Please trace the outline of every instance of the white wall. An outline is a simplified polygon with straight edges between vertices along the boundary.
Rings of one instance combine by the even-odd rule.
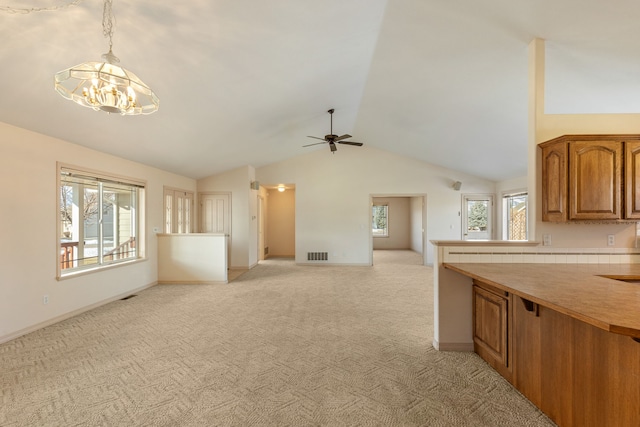
[[[4,341],[62,318],[72,313],[156,283],[157,279],[157,236],[152,233],[153,227],[163,228],[163,185],[195,191],[195,180],[173,174],[9,125],[0,122],[0,177],[3,183],[2,206],[0,210],[0,234],[2,241],[0,248],[0,341]],[[58,281],[56,277],[58,258],[58,237],[56,233],[56,211],[58,207],[58,190],[56,186],[57,161],[84,168],[146,181],[146,261],[100,271]],[[43,305],[43,295],[49,295],[49,304]]]
[[[258,228],[257,219],[257,204],[258,190],[251,190],[250,185],[255,179],[255,169],[250,166],[243,166],[223,173],[204,178],[197,181],[197,189],[199,193],[206,192],[231,192],[231,241],[230,268],[247,269],[257,264],[258,240],[257,232]]]
[[[388,236],[384,237],[373,237],[373,249],[410,249],[411,243],[411,228],[410,199],[407,197],[374,197],[373,200],[374,205],[387,205],[388,213]]]
[[[223,233],[187,233],[183,234],[158,234],[158,283],[210,283],[214,282],[227,283],[227,236]]]
[[[410,197],[410,220],[411,226],[410,249],[421,254],[423,253],[423,203],[424,197],[420,196],[421,197]]]
[[[365,145],[359,148],[351,147],[342,147],[334,154],[321,149],[257,169],[256,176],[260,182],[284,182],[296,184],[296,262],[305,262],[307,252],[324,251],[329,252],[329,263],[364,265],[371,265],[370,195],[427,194],[427,239],[460,239],[460,217],[461,201],[460,192],[451,189],[453,182],[459,180],[464,182],[466,191],[481,193],[495,193],[495,186],[493,182],[397,155]],[[433,247],[427,244],[427,263],[433,263]]]

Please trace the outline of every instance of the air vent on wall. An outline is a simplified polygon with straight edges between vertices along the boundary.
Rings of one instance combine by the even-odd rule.
[[[307,260],[310,261],[327,261],[328,259],[328,252],[308,252],[307,255]]]

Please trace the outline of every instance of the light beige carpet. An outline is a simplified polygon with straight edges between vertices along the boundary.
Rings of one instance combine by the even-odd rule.
[[[550,421],[473,353],[436,352],[432,347],[432,269],[420,265],[420,255],[407,251],[376,251],[373,267],[298,266],[287,260],[267,261],[225,285],[159,285],[127,300],[117,301],[0,346],[0,426],[458,426],[553,426]]]

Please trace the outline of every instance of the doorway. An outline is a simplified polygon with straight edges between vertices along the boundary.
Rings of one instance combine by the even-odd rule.
[[[295,218],[296,190],[294,184],[281,184],[279,185],[268,185],[262,186],[266,192],[261,191],[262,197],[258,197],[258,236],[259,246],[258,251],[262,254],[258,260],[263,260],[271,258],[288,258],[295,259],[296,254],[295,235]]]
[[[370,195],[370,249],[370,262],[373,266],[374,258],[373,251],[378,250],[397,250],[412,251],[420,255],[423,265],[427,265],[426,234],[426,195],[406,194],[408,195]]]

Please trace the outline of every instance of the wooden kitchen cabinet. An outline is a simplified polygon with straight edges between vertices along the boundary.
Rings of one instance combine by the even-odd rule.
[[[625,218],[630,219],[640,219],[640,191],[637,190],[640,189],[640,141],[626,141],[624,155],[625,160],[624,169],[625,199]]]
[[[563,222],[568,219],[568,198],[567,194],[568,186],[568,144],[563,142],[548,144],[542,146],[542,221]]]
[[[570,141],[569,146],[569,203],[570,209],[568,218],[574,220],[587,219],[593,220],[610,219],[622,219],[621,203],[622,159],[622,142],[607,140],[599,141]]]
[[[473,297],[472,333],[474,340],[474,350],[560,427],[640,427],[640,283],[640,267],[637,263],[612,265],[444,263],[445,268],[467,276],[474,281],[468,290]]]
[[[566,135],[541,144],[542,220],[556,222],[588,220],[607,220],[640,219],[640,135]]]
[[[473,329],[474,351],[503,376],[510,380],[512,373],[510,358],[511,356],[509,335],[510,331],[509,324],[509,294],[482,282],[474,281],[473,292]]]
[[[543,306],[538,305],[518,296],[513,297],[513,306],[514,371],[511,381],[518,390],[561,427],[640,426],[640,344],[631,337],[608,332]]]

